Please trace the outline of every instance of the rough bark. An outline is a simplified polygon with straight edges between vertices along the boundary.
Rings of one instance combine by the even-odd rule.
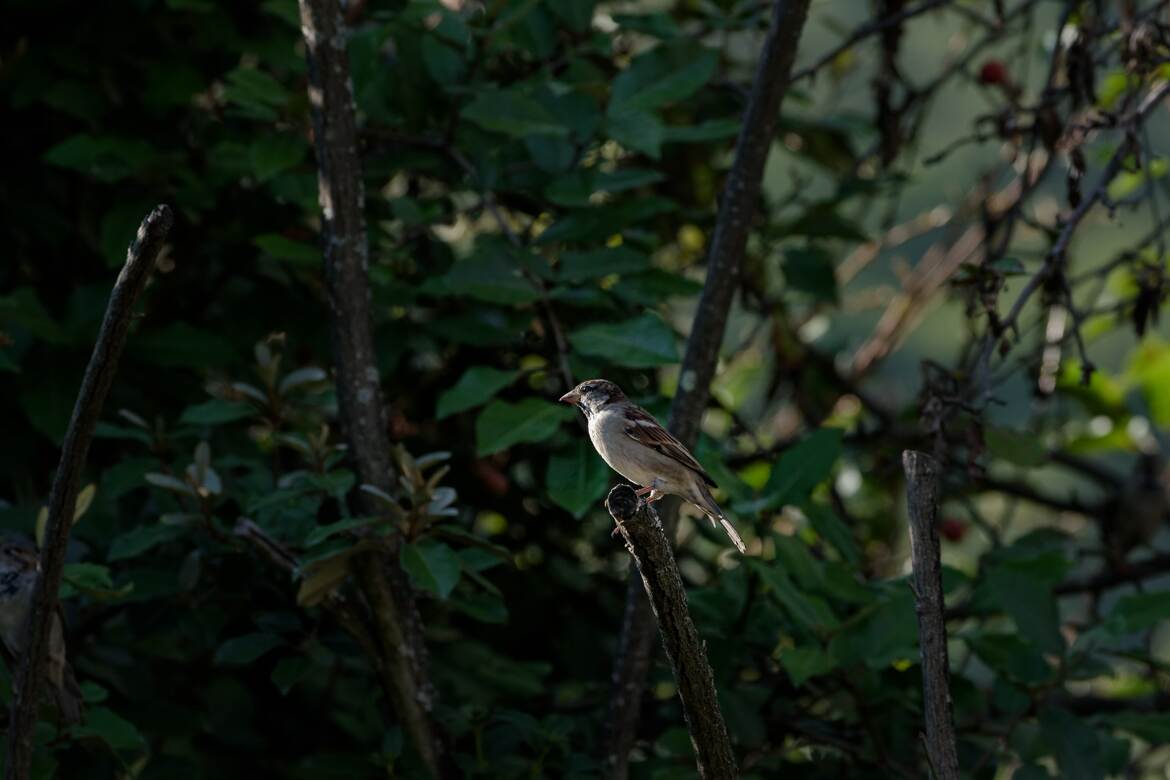
[[[11,713],[5,776],[9,780],[23,780],[29,776],[33,751],[32,740],[45,670],[50,634],[57,613],[58,595],[81,474],[95,427],[114,378],[120,357],[128,335],[135,302],[142,290],[173,222],[170,207],[159,205],[146,217],[128,251],[126,262],[113,288],[92,354],[86,370],[65,436],[49,499],[47,525],[40,555],[41,573],[34,587],[31,607],[25,628],[28,639],[25,653],[19,664]]]
[[[699,777],[723,779],[737,777],[735,758],[717,697],[713,675],[702,643],[689,614],[685,591],[670,542],[653,507],[640,504],[633,489],[626,485],[619,485],[611,490],[606,504],[636,565],[674,675],[695,754]]]
[[[935,777],[939,780],[959,780],[959,769],[949,683],[949,665],[937,519],[939,492],[939,469],[937,461],[926,453],[909,450],[903,452],[903,464],[907,482],[907,497],[913,571],[912,580],[918,618],[922,668],[926,746]]]
[[[319,175],[319,199],[323,214],[322,233],[341,425],[360,481],[392,495],[396,490],[391,449],[371,327],[368,270],[369,249],[364,214],[364,191],[354,101],[345,41],[344,23],[337,0],[298,0],[309,70],[309,94]],[[426,652],[420,621],[408,581],[398,562],[399,537],[391,536],[385,548],[355,557],[354,573],[369,609],[380,652],[380,677],[414,747],[432,774],[439,777],[442,753],[431,715],[434,697],[427,670]],[[381,510],[375,500],[362,493],[363,511],[376,515]]]
[[[735,157],[724,188],[709,253],[707,275],[688,341],[668,424],[670,430],[686,447],[694,449],[717,362],[732,299],[739,284],[743,257],[753,219],[758,209],[764,169],[773,140],[780,106],[789,85],[793,62],[810,0],[774,0],[770,25],[764,42],[736,146]],[[636,735],[642,696],[654,646],[649,604],[635,577],[628,584],[622,634],[613,676],[607,735],[603,745],[604,774],[612,780],[624,780],[628,775],[628,756]],[[679,504],[672,498],[664,505],[663,520],[668,538],[673,538]]]

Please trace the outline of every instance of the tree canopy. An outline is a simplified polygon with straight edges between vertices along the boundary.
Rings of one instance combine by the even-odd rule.
[[[0,28],[0,92],[7,152],[0,184],[0,400],[8,411],[0,460],[0,530],[41,542],[62,441],[112,285],[143,217],[166,202],[175,220],[144,292],[84,470],[60,588],[68,653],[87,706],[82,724],[65,727],[46,704],[34,733],[36,778],[630,777],[693,778],[696,764],[674,677],[654,635],[647,670],[632,675],[633,710],[610,683],[633,641],[623,623],[641,589],[603,500],[619,479],[595,453],[574,409],[555,400],[582,379],[606,377],[689,443],[749,548],[744,557],[690,508],[666,524],[742,777],[924,777],[934,770],[922,745],[924,699],[901,453],[921,449],[940,464],[938,524],[958,761],[963,778],[1163,777],[1170,763],[1170,473],[1170,330],[1159,314],[1167,293],[1170,18],[1162,1],[908,0],[839,1],[337,0],[137,0],[127,5],[11,0]],[[330,166],[333,63],[305,44],[312,9],[340,14],[339,34],[313,44],[340,47],[353,86],[352,170]],[[353,363],[343,316],[367,291],[374,367]],[[350,409],[363,392],[345,379],[364,380],[383,397],[364,428]],[[358,210],[319,196],[350,171]],[[362,238],[357,287],[333,275]],[[0,700],[11,705],[13,664],[0,673]],[[616,769],[605,753],[617,743],[633,745]],[[744,151],[761,127],[758,161]]]

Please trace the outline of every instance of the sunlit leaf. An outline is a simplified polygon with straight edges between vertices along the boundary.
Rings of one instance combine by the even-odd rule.
[[[491,402],[480,413],[476,421],[476,436],[477,454],[481,456],[501,451],[520,443],[544,441],[553,435],[566,420],[572,419],[574,412],[570,407],[556,404],[536,398],[528,398],[514,404],[499,400]]]

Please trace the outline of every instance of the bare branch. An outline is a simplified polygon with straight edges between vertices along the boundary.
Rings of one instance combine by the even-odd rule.
[[[606,504],[637,567],[674,674],[696,757],[699,776],[703,778],[737,778],[735,758],[717,697],[713,676],[705,650],[689,614],[685,591],[674,555],[672,543],[668,539],[654,509],[648,504],[641,504],[633,489],[623,484],[611,489]]]
[[[319,176],[319,198],[323,214],[322,232],[341,422],[360,480],[391,494],[396,490],[388,429],[371,328],[368,274],[369,249],[364,216],[364,192],[352,86],[345,43],[344,25],[338,0],[299,0],[309,75],[309,91]],[[355,555],[354,570],[369,607],[393,706],[430,774],[440,776],[442,751],[430,713],[435,698],[427,672],[426,649],[412,591],[398,561],[399,535],[388,539],[386,550]],[[376,500],[362,492],[365,511],[377,515],[381,509]]]
[[[95,427],[114,378],[120,357],[127,338],[135,302],[143,289],[173,222],[173,213],[167,205],[159,205],[143,221],[112,291],[103,321],[85,373],[62,446],[62,451],[50,494],[47,525],[40,555],[40,574],[35,584],[25,630],[28,641],[17,675],[12,706],[5,777],[9,780],[24,780],[29,776],[32,756],[32,740],[51,630],[57,613],[58,595],[81,474]]]
[[[771,17],[736,146],[735,157],[722,197],[709,255],[707,276],[692,326],[669,419],[669,429],[686,447],[694,446],[717,362],[733,295],[739,284],[742,262],[750,229],[759,205],[763,172],[773,140],[780,107],[790,83],[790,75],[810,0],[774,0]],[[632,577],[628,585],[622,635],[613,677],[607,736],[603,742],[604,775],[613,780],[624,780],[628,775],[628,757],[639,719],[641,697],[653,649],[653,637],[648,604],[641,588]],[[668,538],[672,538],[677,516],[677,502],[669,502],[663,516]]]
[[[959,769],[949,683],[949,665],[940,561],[940,545],[936,524],[939,495],[939,469],[937,461],[926,453],[908,450],[903,453],[903,465],[907,482],[907,497],[913,566],[913,584],[919,627],[923,680],[925,735],[929,759],[938,780],[959,780]]]

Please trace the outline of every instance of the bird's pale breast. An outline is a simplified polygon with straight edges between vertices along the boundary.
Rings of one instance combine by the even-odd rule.
[[[644,487],[653,486],[664,492],[675,493],[686,482],[685,467],[637,442],[625,433],[631,424],[620,409],[610,410],[604,408],[589,419],[589,434],[595,448],[608,465],[631,482]]]

